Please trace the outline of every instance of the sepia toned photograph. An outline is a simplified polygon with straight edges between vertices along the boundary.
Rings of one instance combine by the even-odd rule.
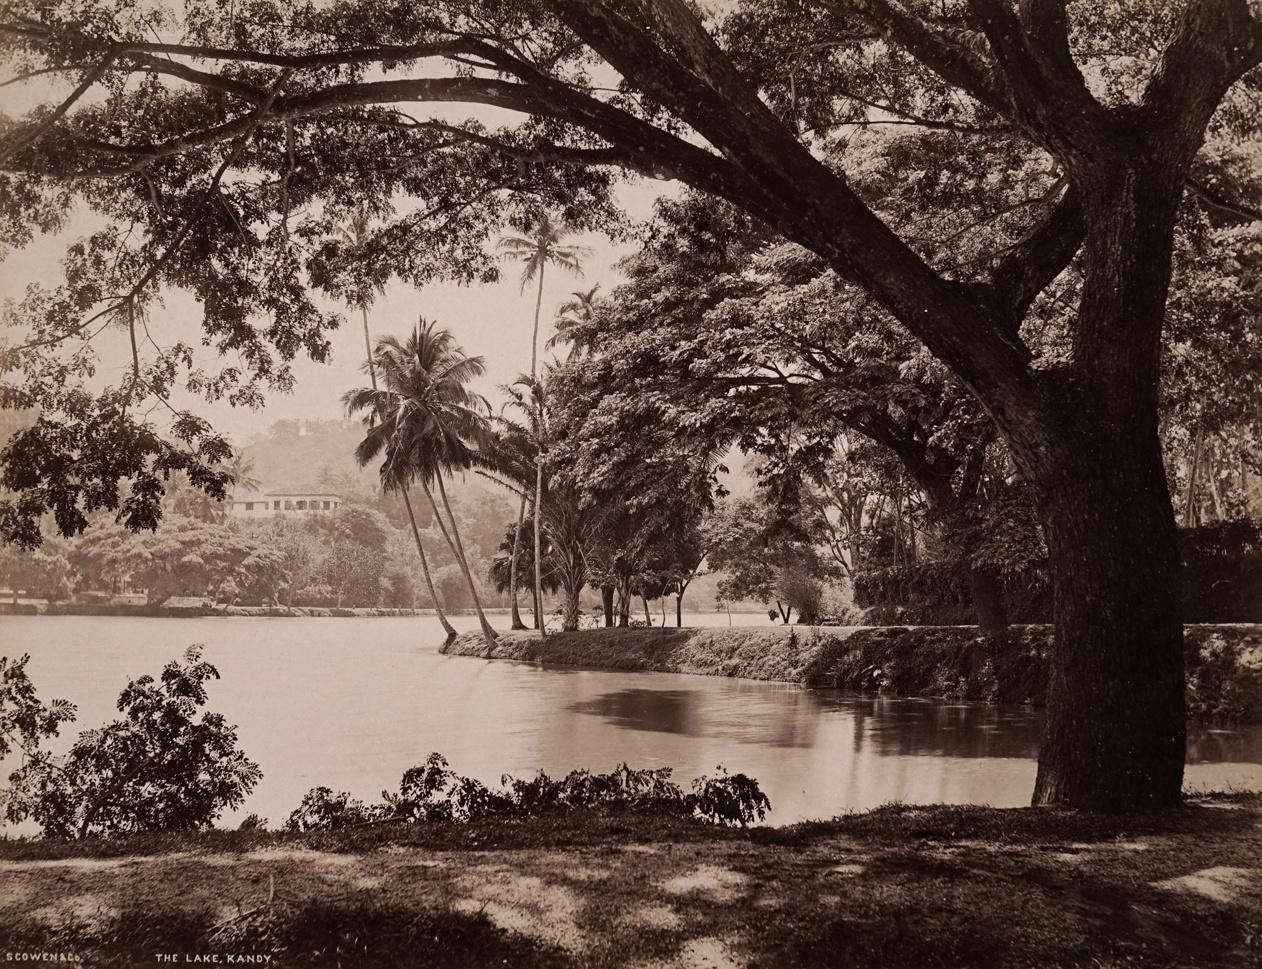
[[[0,966],[537,969],[1227,969],[1262,966],[1262,0],[0,0]]]

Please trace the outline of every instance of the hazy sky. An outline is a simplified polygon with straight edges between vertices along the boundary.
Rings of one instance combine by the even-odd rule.
[[[499,284],[483,286],[432,285],[420,290],[394,282],[371,310],[370,325],[374,335],[404,334],[421,314],[453,330],[469,354],[484,356],[489,370],[480,390],[495,400],[497,385],[510,382],[529,367],[534,291],[520,292],[518,268],[509,263]],[[330,303],[328,308],[344,313],[344,326],[332,334],[333,352],[330,362],[319,366],[306,359],[294,361],[296,387],[290,395],[271,394],[263,411],[242,410],[185,396],[175,402],[204,416],[239,444],[277,420],[302,417],[329,418],[344,416],[339,402],[343,391],[367,382],[358,369],[363,361],[363,339],[359,314]],[[100,225],[86,213],[58,237],[37,239],[27,250],[14,252],[0,263],[0,300],[21,298],[29,282],[55,285],[60,279],[60,262],[68,242]],[[605,293],[621,279],[613,265],[630,250],[628,245],[615,246],[602,236],[586,235],[573,240],[591,248],[580,279],[549,268],[545,284],[540,344],[552,334],[556,309],[570,298],[572,291],[599,283]],[[167,291],[164,306],[152,308],[148,324],[156,341],[167,346],[179,339],[199,348],[202,314],[199,305],[188,294]],[[37,103],[57,102],[69,90],[68,81],[41,80],[0,89],[0,112],[18,117]],[[114,384],[130,365],[130,354],[124,329],[105,331],[96,342],[100,355],[97,381]],[[638,179],[623,184],[618,193],[632,219],[648,217],[656,196],[677,190],[677,184]],[[512,113],[478,105],[447,105],[426,113],[452,122],[472,117],[491,128],[516,119]],[[204,348],[197,363],[209,372],[219,362],[210,348]]]
[[[498,284],[467,287],[445,284],[417,288],[395,282],[371,309],[370,327],[374,335],[404,334],[421,314],[453,330],[469,354],[483,355],[489,369],[480,389],[494,399],[496,385],[510,382],[529,367],[534,288],[521,293],[518,268],[508,263]],[[344,312],[344,325],[331,335],[333,350],[330,362],[320,365],[304,359],[295,360],[296,387],[290,395],[271,393],[263,411],[253,411],[187,398],[188,405],[240,443],[277,420],[298,417],[327,418],[343,416],[339,400],[344,390],[367,383],[359,370],[364,354],[360,315],[330,303],[330,308]],[[592,249],[580,279],[551,268],[546,273],[540,345],[552,334],[556,309],[570,298],[572,291],[599,283],[605,292],[621,279],[613,265],[628,251],[626,246],[615,246],[602,236],[586,235],[575,238]],[[66,243],[89,225],[86,220],[56,238],[40,239],[27,250],[15,252],[0,264],[0,298],[20,299],[29,282],[56,283]],[[163,306],[152,308],[148,324],[157,342],[167,344],[179,339],[198,346],[202,315],[200,305],[185,293],[166,291]],[[101,381],[115,383],[131,364],[125,333],[120,329],[98,337]],[[640,179],[623,187],[620,193],[634,218],[649,214],[654,197],[672,186]],[[208,371],[216,361],[213,349],[202,349],[200,362]]]

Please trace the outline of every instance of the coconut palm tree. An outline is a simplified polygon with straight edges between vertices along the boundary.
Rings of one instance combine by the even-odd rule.
[[[522,263],[521,290],[537,279],[536,303],[534,313],[530,378],[533,382],[538,380],[538,342],[545,270],[550,263],[575,275],[581,275],[581,261],[591,251],[584,247],[565,243],[572,232],[564,223],[557,223],[545,212],[540,217],[533,231],[528,236],[510,236],[500,239],[499,248],[505,258]],[[542,478],[542,442],[536,455],[536,482],[534,492],[533,536],[534,548],[534,580],[536,602],[541,606],[542,600],[540,517]],[[540,608],[536,608],[536,623],[542,636],[546,634]]]
[[[351,211],[346,225],[341,231],[341,235],[347,246],[349,257],[357,262],[366,249],[371,221],[371,215],[367,208],[361,205]],[[361,288],[356,303],[361,315],[366,358],[369,362],[369,372],[375,388],[375,376],[371,364],[373,354],[369,329],[368,303],[371,292],[384,293],[384,287],[378,283],[371,284],[361,278]]]
[[[596,296],[601,284],[597,284],[586,290],[573,291],[573,298],[565,303],[558,309],[556,332],[545,344],[546,348],[551,349],[566,342],[571,346],[567,357],[568,361],[573,361],[594,349],[594,336],[589,328],[595,311]]]
[[[562,630],[578,629],[580,595],[588,579],[587,552],[606,516],[605,508],[584,502],[573,475],[553,466],[541,490],[543,527],[549,538],[547,558],[553,582],[565,590]],[[546,436],[547,400],[525,375],[505,389],[512,405],[527,417],[528,425],[502,415],[495,419],[495,433],[483,443],[474,459],[479,474],[515,494],[526,496],[538,482],[537,442],[542,432]],[[514,533],[523,531],[520,521]],[[539,428],[540,414],[545,424]]]
[[[232,477],[233,492],[234,496],[238,488],[248,492],[257,492],[260,486],[260,480],[254,477],[255,465],[254,461],[240,452],[236,452],[228,469]]]
[[[410,500],[407,477],[393,474],[387,479],[387,467],[383,464],[382,473],[383,490],[398,488],[407,512],[422,568],[423,576],[437,615],[446,635],[447,643],[458,635],[444,613],[431,575],[428,560]],[[342,230],[341,234],[353,259],[362,254],[366,246],[371,218],[370,214],[364,206],[357,206],[350,214],[348,223]],[[360,311],[366,355],[364,368],[369,375],[372,391],[378,390],[377,376],[370,335],[368,305],[368,289],[362,289],[356,302]],[[379,283],[370,288],[380,294],[385,289]],[[437,518],[437,510],[430,495],[430,502]]]
[[[191,517],[204,517],[224,522],[229,519],[233,501],[237,496],[238,490],[249,492],[257,492],[261,483],[254,475],[255,465],[252,459],[246,457],[240,452],[235,452],[228,468],[231,479],[231,488],[228,499],[216,507],[210,504],[208,499],[204,502],[196,502],[197,495],[188,495],[185,499],[193,499],[200,512]],[[173,499],[173,504],[179,505],[179,491],[167,488]]]
[[[486,436],[486,400],[464,387],[469,380],[485,372],[481,357],[467,357],[450,332],[422,319],[404,342],[390,336],[379,340],[372,360],[381,385],[349,391],[343,398],[350,414],[363,413],[367,432],[355,452],[361,467],[383,455],[382,484],[418,482],[434,506],[436,521],[467,583],[488,648],[494,645],[497,638],[484,613],[444,483],[446,474],[472,466],[475,444]],[[432,495],[436,486],[448,519],[445,524]]]
[[[378,454],[383,454],[384,459],[380,469],[380,477],[383,493],[397,489],[402,497],[416,545],[426,586],[448,643],[455,639],[457,633],[445,614],[435,585],[409,496],[408,485],[411,475],[407,462],[407,447],[404,435],[383,441],[382,436],[390,430],[387,413],[378,414],[370,409],[362,421],[371,433],[356,449],[356,457],[361,466],[365,466]],[[385,393],[379,390],[375,376],[375,370],[370,357],[364,368],[373,376],[371,389],[350,392],[343,398],[352,414],[359,410],[358,395],[372,393],[374,401],[381,403]]]
[[[524,483],[519,487],[506,485],[503,480],[498,481],[520,497],[519,510],[509,563],[509,588],[513,629],[526,629],[519,612],[517,579],[522,550],[523,521],[532,492],[536,499],[535,514],[539,511],[540,444],[541,424],[541,409],[536,406],[536,382],[523,374],[512,385],[501,385],[500,390],[508,399],[496,421],[495,450],[503,460],[508,455],[517,462],[526,461],[509,476]],[[533,589],[533,610],[536,628],[542,629],[542,573]],[[510,408],[516,410],[527,420],[524,424],[505,417],[505,411]],[[541,540],[531,543],[536,547],[541,546]],[[528,479],[535,479],[533,487]],[[532,522],[532,535],[536,531]]]
[[[523,425],[504,416],[504,412],[510,407],[519,410],[534,425],[535,409],[520,385],[529,378],[522,377],[512,385],[501,385],[500,390],[508,399],[496,421],[497,425],[495,439],[496,451],[504,451],[505,439],[511,439],[511,453],[515,455],[530,455],[529,461],[520,468],[515,468],[516,478],[520,478],[528,467],[532,476],[536,448],[535,433]],[[519,496],[519,509],[508,565],[508,589],[511,606],[511,629],[522,630],[527,628],[521,619],[518,598],[518,576],[522,550],[523,523],[531,491],[529,487],[510,487],[511,492]],[[534,601],[534,616],[539,617],[542,605],[536,597]]]

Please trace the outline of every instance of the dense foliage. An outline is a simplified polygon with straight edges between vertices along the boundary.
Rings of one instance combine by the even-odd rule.
[[[1234,519],[1180,530],[1183,576],[1184,616],[1189,623],[1262,621],[1262,523],[1249,519]],[[958,570],[945,563],[929,560],[903,565],[869,569],[856,574],[853,584],[855,604],[864,609],[860,618],[864,624],[966,624],[972,615],[971,589]],[[1051,622],[1051,581],[1045,562],[1035,559],[1018,573],[1004,575],[1004,594],[1011,621],[1018,623]]]
[[[671,768],[634,770],[623,764],[605,774],[576,769],[557,781],[541,771],[532,779],[520,780],[505,774],[498,789],[490,789],[477,780],[454,773],[440,754],[432,753],[423,764],[405,771],[397,793],[383,792],[381,804],[368,806],[344,793],[335,793],[325,786],[311,789],[285,823],[288,830],[332,829],[386,820],[418,822],[467,821],[493,817],[525,817],[553,811],[598,807],[607,809],[688,816],[718,824],[747,825],[764,819],[771,804],[754,779],[742,774],[728,774],[720,765],[714,777],[698,777],[687,794],[670,780]]]
[[[217,713],[197,711],[207,703],[206,682],[219,677],[216,668],[201,659],[201,646],[192,646],[180,661],[168,663],[158,680],[146,675],[129,682],[116,703],[123,718],[81,733],[66,755],[55,756],[40,747],[39,740],[55,734],[58,725],[73,719],[73,708],[58,700],[44,707],[38,700],[24,672],[25,658],[10,667],[0,660],[5,676],[0,701],[0,736],[16,730],[23,753],[22,764],[8,776],[10,786],[4,797],[5,816],[11,823],[33,818],[47,836],[67,837],[209,827],[223,811],[238,807],[262,777],[261,769],[238,748],[235,728]]]
[[[550,380],[532,365],[535,545],[549,516],[553,547],[565,557],[566,625],[589,577],[609,602],[663,587],[662,536],[693,531],[715,497],[716,466],[732,442],[759,456],[766,503],[784,525],[804,502],[831,537],[817,545],[852,573],[859,553],[889,549],[892,566],[928,557],[960,569],[984,628],[1004,626],[1001,580],[1045,556],[1054,582],[1057,649],[1036,800],[1097,809],[1176,802],[1184,763],[1179,553],[1172,483],[1186,524],[1239,514],[1254,453],[1234,442],[1256,436],[1259,180],[1256,162],[1262,20],[1247,0],[1070,4],[1056,0],[750,0],[717,6],[669,0],[251,3],[246,17],[234,5],[24,0],[4,11],[5,52],[22,75],[79,77],[76,88],[5,127],[0,217],[19,246],[90,209],[95,231],[70,243],[60,284],[33,286],[5,314],[24,334],[4,349],[2,403],[39,412],[0,452],[0,534],[33,547],[46,514],[69,536],[106,510],[130,528],[153,528],[166,484],[179,472],[208,495],[223,494],[228,447],[203,420],[170,404],[172,388],[247,405],[289,384],[296,355],[324,360],[335,319],[318,297],[364,308],[387,281],[487,280],[497,273],[488,242],[506,229],[617,229],[611,168],[683,183],[608,312],[576,312],[568,379]],[[149,332],[165,287],[191,292],[202,308],[209,370],[187,342],[164,343]],[[863,488],[837,487],[835,455],[863,438],[889,450]],[[120,378],[96,382],[95,336],[112,326],[130,338]],[[453,556],[476,608],[479,596],[452,517]],[[363,398],[370,434],[409,441],[376,420],[385,403]],[[461,121],[452,103],[494,109]],[[555,511],[544,516],[545,462]]]

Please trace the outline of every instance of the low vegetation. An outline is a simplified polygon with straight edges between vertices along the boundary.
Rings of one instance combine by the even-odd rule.
[[[383,792],[383,803],[367,806],[343,792],[335,794],[327,786],[311,789],[285,823],[286,831],[328,830],[387,821],[424,822],[469,822],[498,817],[517,819],[543,814],[593,808],[699,819],[714,823],[744,826],[764,819],[771,804],[755,780],[741,773],[730,775],[720,766],[715,777],[697,777],[688,794],[670,780],[672,768],[634,770],[624,763],[606,774],[577,770],[556,781],[541,770],[529,781],[504,775],[499,790],[492,790],[476,779],[455,774],[441,755],[433,752],[424,764],[405,771],[397,793]]]
[[[12,662],[0,656],[0,757],[19,751],[21,759],[0,799],[8,822],[35,821],[47,837],[62,838],[209,829],[224,811],[238,808],[262,777],[262,770],[238,748],[235,728],[214,712],[196,713],[207,703],[206,682],[219,676],[215,667],[201,659],[201,646],[194,646],[164,668],[159,681],[148,675],[129,682],[117,701],[124,719],[82,733],[66,755],[54,756],[44,745],[77,715],[73,705],[64,700],[41,701],[26,671],[29,655]],[[771,804],[754,779],[718,767],[715,777],[698,777],[687,794],[671,780],[671,768],[634,770],[624,763],[606,774],[576,769],[557,781],[541,771],[527,781],[504,775],[498,790],[452,771],[443,755],[433,752],[424,763],[404,772],[396,792],[382,791],[382,802],[370,805],[324,786],[311,789],[284,823],[287,831],[333,830],[391,822],[474,822],[495,818],[514,820],[592,808],[744,826],[764,819]],[[268,822],[250,814],[240,826],[243,831],[265,831]]]

